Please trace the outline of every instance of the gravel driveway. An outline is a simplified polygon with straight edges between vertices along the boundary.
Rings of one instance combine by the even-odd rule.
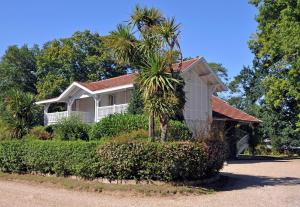
[[[215,207],[241,207],[300,207],[300,159],[295,160],[261,161],[238,161],[230,164],[224,168],[223,173],[227,178],[224,186],[219,189],[219,191],[213,194],[196,196],[177,196],[163,197],[159,196],[153,197],[139,196],[132,196],[124,194],[116,194],[112,195],[101,193],[92,193],[72,191],[52,187],[40,186],[9,181],[0,181],[0,206],[7,207],[48,207],[52,206],[83,207],[87,206],[96,207],[111,207],[120,206],[125,207],[134,206],[138,207],[142,206],[165,207],[169,206],[176,207],[192,206]]]

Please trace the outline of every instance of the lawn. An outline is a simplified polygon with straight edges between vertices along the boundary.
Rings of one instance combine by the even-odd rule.
[[[105,192],[129,192],[135,194],[140,194],[148,196],[153,196],[158,195],[163,196],[178,195],[176,194],[185,195],[190,195],[197,194],[195,195],[204,194],[208,194],[213,192],[213,190],[201,187],[189,186],[177,186],[170,184],[165,183],[155,184],[146,184],[142,183],[132,184],[126,184],[106,183],[96,180],[90,181],[86,180],[67,177],[46,176],[29,174],[14,174],[4,173],[0,172],[0,180],[22,182],[49,186],[62,188],[70,190],[74,190],[90,192],[96,192],[100,193]]]

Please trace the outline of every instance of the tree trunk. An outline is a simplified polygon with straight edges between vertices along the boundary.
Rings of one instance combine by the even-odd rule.
[[[148,135],[151,141],[155,140],[154,139],[154,116],[152,112],[149,114],[148,132]]]
[[[164,142],[166,141],[167,135],[167,128],[168,126],[166,122],[162,122],[160,123],[161,133],[161,141]]]

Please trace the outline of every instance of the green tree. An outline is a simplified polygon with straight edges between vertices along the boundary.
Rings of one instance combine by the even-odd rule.
[[[211,62],[207,64],[210,66],[210,67],[217,75],[223,82],[223,83],[227,84],[228,80],[229,80],[228,76],[228,72],[227,68],[226,68],[220,63]]]
[[[112,50],[113,55],[120,63],[129,65],[134,69],[140,71],[137,83],[141,90],[144,103],[149,115],[149,136],[153,138],[154,132],[154,115],[159,117],[161,128],[161,138],[164,142],[165,139],[170,112],[172,107],[178,108],[167,103],[173,100],[179,105],[184,103],[184,96],[179,96],[180,93],[177,90],[183,91],[183,87],[179,87],[181,80],[176,71],[173,71],[172,64],[178,60],[182,60],[182,57],[178,40],[179,31],[179,27],[174,18],[168,19],[164,17],[160,11],[154,8],[142,7],[136,6],[131,17],[128,25],[119,25],[116,30],[111,33],[107,38],[107,43]],[[139,39],[133,32],[134,28],[138,33]],[[169,81],[173,84],[171,89],[168,82],[164,81]]]
[[[51,98],[60,95],[60,93],[66,89],[66,87],[74,81],[94,81],[117,76],[127,72],[127,68],[114,62],[109,55],[108,50],[103,43],[103,37],[96,33],[92,33],[89,31],[76,32],[69,38],[65,38],[48,42],[44,45],[38,58],[37,65],[38,68],[37,73],[38,83],[37,81],[38,99]]]
[[[255,55],[262,63],[261,70],[266,71],[267,75],[263,82],[266,104],[281,114],[283,118],[289,120],[290,128],[293,133],[299,134],[297,136],[299,140],[300,126],[300,42],[300,2],[297,0],[277,0],[273,1],[267,0],[252,0],[251,3],[258,8],[259,13],[256,19],[258,23],[258,29],[254,37],[250,42],[250,47]]]
[[[18,89],[22,91],[31,93],[36,94],[36,85],[35,87],[36,81],[36,65],[37,57],[39,53],[39,49],[36,45],[31,48],[25,45],[19,48],[20,47],[14,46],[16,45],[8,47],[1,59],[0,64],[0,94],[2,98],[5,96],[6,92],[12,89]]]

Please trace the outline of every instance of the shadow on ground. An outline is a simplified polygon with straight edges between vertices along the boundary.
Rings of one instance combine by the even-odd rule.
[[[228,173],[221,173],[221,175],[220,180],[214,183],[203,186],[217,191],[227,191],[243,189],[251,187],[275,186],[280,185],[291,186],[296,185],[300,185],[300,178],[292,177],[279,177],[256,176]]]

